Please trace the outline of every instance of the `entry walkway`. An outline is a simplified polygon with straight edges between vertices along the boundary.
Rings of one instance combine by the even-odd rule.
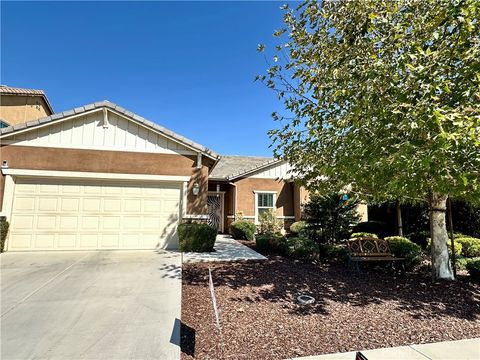
[[[469,339],[426,344],[413,345],[390,348],[385,348],[370,350],[360,350],[363,355],[369,360],[422,360],[476,360],[480,359],[480,338]],[[342,353],[330,354],[298,358],[295,360],[355,360],[355,356],[356,352],[346,352]]]
[[[228,261],[251,260],[265,260],[267,258],[246,246],[233,239],[230,235],[218,235],[214,247],[215,252],[201,253],[183,253],[183,263],[213,262],[214,261]]]

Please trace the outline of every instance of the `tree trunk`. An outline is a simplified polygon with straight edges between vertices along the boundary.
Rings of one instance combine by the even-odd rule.
[[[435,193],[431,196],[429,205],[430,209],[431,241],[432,261],[432,277],[435,279],[444,279],[453,280],[454,278],[449,257],[447,245],[448,241],[448,235],[446,225],[446,206],[447,196]]]
[[[402,215],[400,203],[397,202],[396,208],[397,220],[397,224],[398,236],[403,236],[403,230]]]

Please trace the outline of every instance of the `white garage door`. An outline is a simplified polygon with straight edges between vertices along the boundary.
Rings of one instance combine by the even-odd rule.
[[[180,184],[150,183],[107,182],[86,180],[68,180],[64,179],[50,180],[38,179],[17,179],[15,189],[8,246],[9,250],[75,250],[98,249],[140,249],[173,248],[177,246],[176,229],[180,213]]]

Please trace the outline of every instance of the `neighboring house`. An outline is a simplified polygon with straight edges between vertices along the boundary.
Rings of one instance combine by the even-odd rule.
[[[42,90],[15,88],[4,85],[0,85],[0,128],[23,123],[40,118],[51,115],[54,113],[53,109],[48,100],[45,94]]]
[[[175,248],[178,244],[176,229],[179,222],[190,220],[207,222],[218,227],[220,232],[225,232],[236,213],[241,211],[245,218],[258,222],[258,215],[267,209],[273,209],[288,229],[290,223],[300,218],[300,205],[308,196],[305,190],[295,185],[288,172],[290,166],[285,162],[268,158],[233,156],[222,156],[108,101],[103,101],[0,129],[2,172],[0,179],[0,194],[1,214],[11,223],[6,245],[6,251],[45,250],[131,249]]]

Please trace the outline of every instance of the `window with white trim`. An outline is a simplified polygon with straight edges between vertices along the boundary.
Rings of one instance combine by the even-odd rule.
[[[257,216],[259,216],[264,212],[270,210],[274,211],[274,193],[257,193]]]

